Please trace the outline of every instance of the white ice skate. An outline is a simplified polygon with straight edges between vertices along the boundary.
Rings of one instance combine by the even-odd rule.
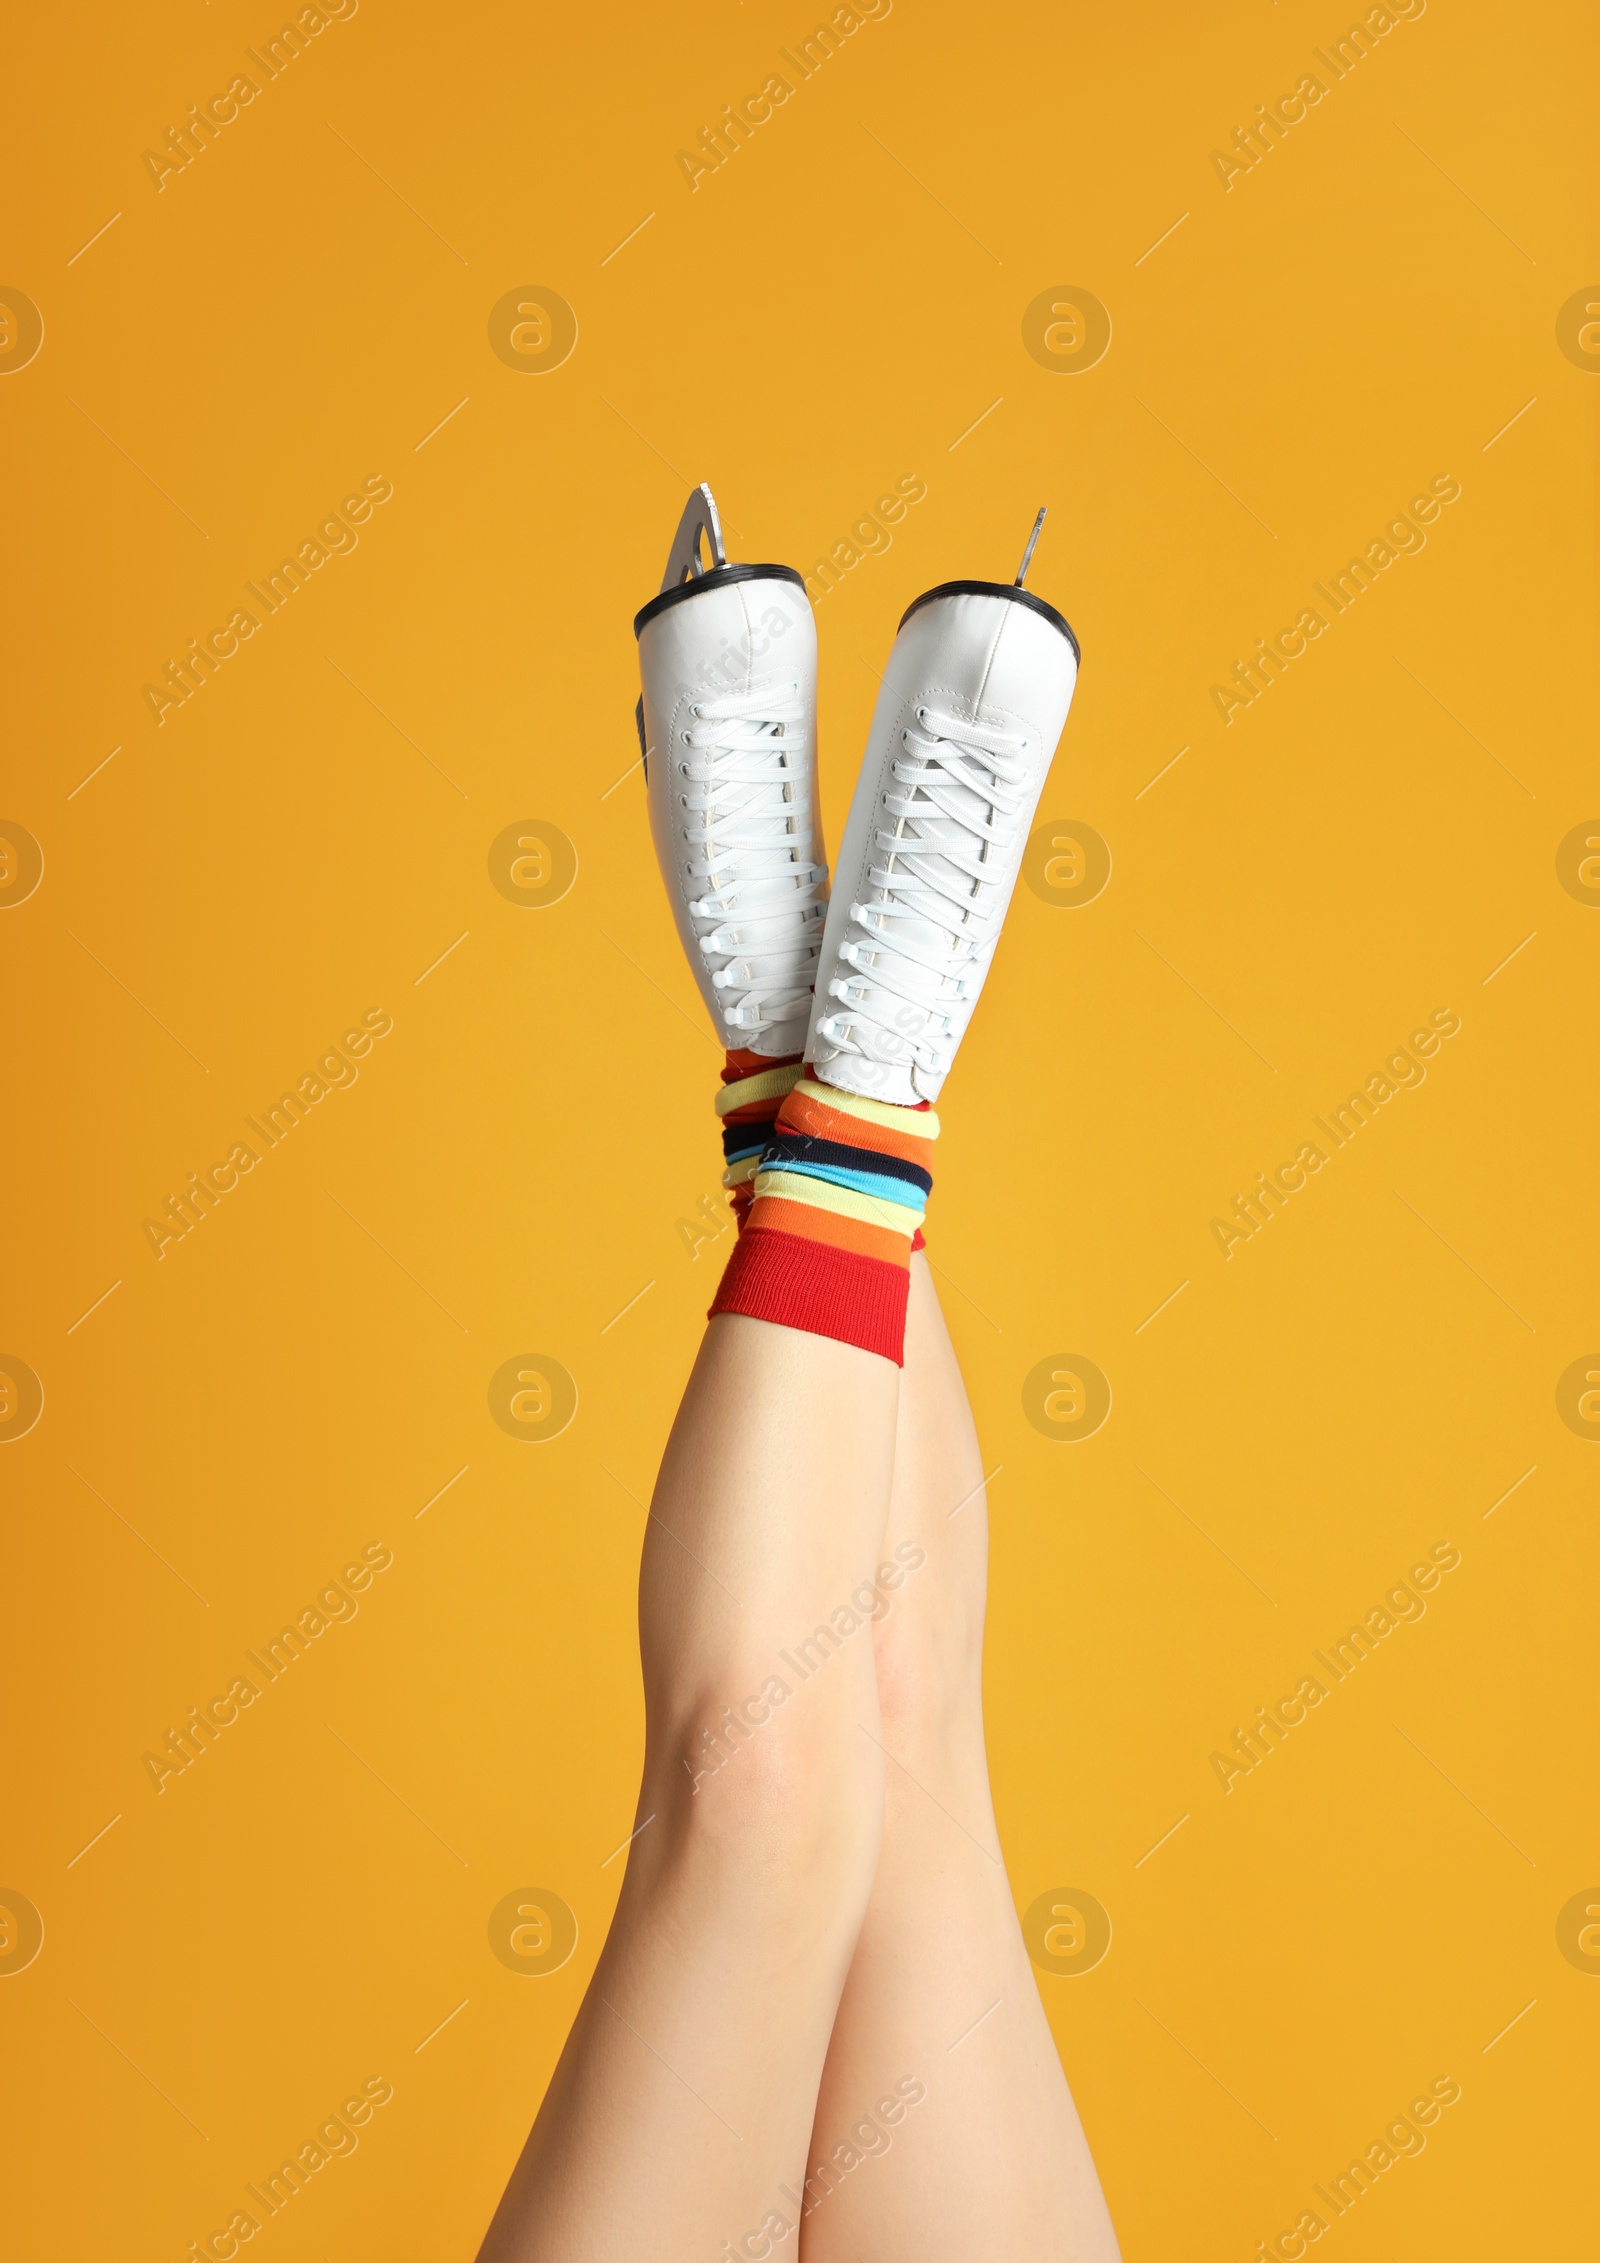
[[[1022,586],[1045,513],[1041,509],[1014,584],[954,580],[915,600],[902,620],[876,707],[840,855],[834,895],[827,917],[806,1056],[819,1077],[837,1088],[904,1106],[937,1099],[988,973],[1048,769],[1071,704],[1079,658],[1076,639],[1065,618]]]
[[[656,851],[685,951],[712,1018],[727,1047],[774,1057],[802,1050],[826,908],[826,872],[815,792],[816,636],[802,575],[783,565],[727,563],[714,499],[703,484],[689,499],[670,552],[661,590],[635,617],[643,690],[637,716]]]

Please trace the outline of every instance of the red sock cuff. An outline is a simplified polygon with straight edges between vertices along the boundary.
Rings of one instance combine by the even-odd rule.
[[[747,1226],[731,1254],[708,1317],[735,1312],[848,1343],[902,1365],[909,1275],[905,1267],[754,1225]]]

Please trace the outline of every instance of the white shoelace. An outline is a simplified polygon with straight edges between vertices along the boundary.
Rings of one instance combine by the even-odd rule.
[[[673,755],[690,875],[710,882],[707,892],[688,906],[695,919],[717,923],[698,937],[707,960],[729,955],[711,977],[716,990],[733,994],[721,1010],[727,1029],[752,1036],[808,1013],[825,916],[827,867],[809,861],[809,798],[799,766],[807,750],[799,683],[767,679],[742,692],[698,699]]]
[[[838,955],[851,971],[829,982],[829,993],[845,1009],[822,1017],[817,1031],[840,1050],[884,1063],[912,1062],[932,1074],[947,1073],[966,1020],[957,1010],[977,995],[999,933],[1003,908],[1000,880],[1015,835],[1004,822],[1022,808],[1028,774],[1026,738],[922,704],[901,737],[905,754],[892,762],[892,777],[901,790],[887,793],[884,806],[895,827],[875,829],[870,881],[883,900],[851,906],[849,935]]]

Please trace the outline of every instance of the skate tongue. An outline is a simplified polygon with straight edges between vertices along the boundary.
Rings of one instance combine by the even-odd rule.
[[[809,994],[803,1007],[793,1019],[774,1024],[748,1050],[764,1059],[798,1060],[803,1054],[809,1024],[810,1002]]]
[[[899,892],[902,901],[915,902],[919,875],[953,891],[957,901],[944,900],[950,912],[959,909],[959,899],[974,897],[977,886],[968,867],[975,861],[986,861],[983,827],[994,828],[999,813],[981,790],[944,776],[934,789],[929,783],[919,787],[904,805],[904,823],[915,831],[902,833],[889,853],[901,876]],[[950,858],[940,854],[942,847],[954,853]],[[940,891],[930,888],[930,904]]]
[[[943,958],[949,954],[951,939],[949,930],[937,922],[910,915],[903,910],[883,925],[882,940],[900,959],[895,971],[896,984],[931,1002],[938,997],[941,975],[920,962],[924,954]],[[907,892],[902,892],[901,903],[905,903]]]

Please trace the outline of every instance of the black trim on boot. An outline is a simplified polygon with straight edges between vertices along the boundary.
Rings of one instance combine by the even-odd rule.
[[[963,595],[993,596],[1023,605],[1047,621],[1067,639],[1081,665],[1081,653],[1077,638],[1069,624],[1061,614],[1031,591],[1014,585],[975,580],[957,580],[942,584],[922,594],[908,607],[899,624],[901,628],[922,607],[936,600]]]
[[[778,564],[725,564],[692,577],[676,587],[659,593],[635,614],[633,625],[636,639],[646,625],[666,610],[700,592],[745,580],[771,578],[787,580],[804,590],[804,577],[794,569]]]

